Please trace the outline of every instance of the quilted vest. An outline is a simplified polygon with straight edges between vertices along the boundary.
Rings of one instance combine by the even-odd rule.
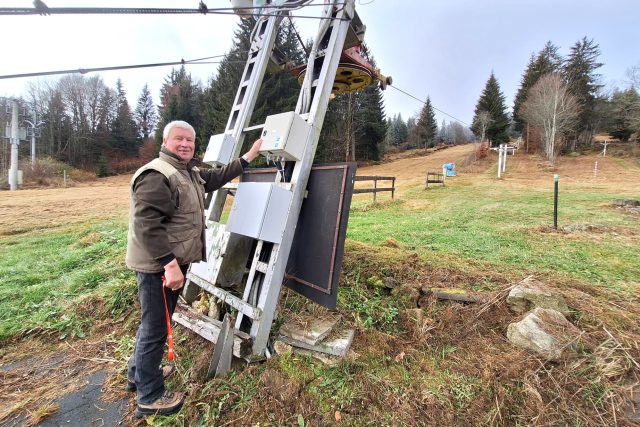
[[[166,225],[168,238],[172,251],[180,265],[201,261],[205,258],[204,196],[204,181],[200,176],[197,168],[193,168],[191,173],[177,160],[166,154],[161,152],[159,157],[138,169],[131,180],[131,199],[126,263],[128,267],[136,271],[148,273],[164,272],[163,266],[151,256],[141,242],[139,235],[145,231],[135,226],[134,216],[135,194],[133,190],[136,179],[145,171],[154,170],[162,174],[168,180],[171,192],[171,199],[165,203],[173,203],[176,207],[175,213]]]

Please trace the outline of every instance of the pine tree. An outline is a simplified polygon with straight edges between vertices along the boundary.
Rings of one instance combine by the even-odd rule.
[[[329,103],[323,126],[318,149],[323,157],[318,157],[316,161],[335,161],[380,160],[382,153],[387,130],[381,90],[376,83],[358,91],[339,95]],[[362,45],[362,55],[375,67],[375,61],[366,45]],[[330,152],[334,153],[333,158],[325,155]]]
[[[201,113],[202,91],[198,83],[194,82],[190,74],[186,72],[184,66],[177,70],[172,69],[161,89],[160,119],[156,131],[156,141],[158,148],[162,142],[162,133],[165,125],[171,121],[176,120],[182,120],[187,122],[193,126],[198,136],[196,140],[196,152],[202,145],[202,133],[201,128],[202,124]]]
[[[136,153],[139,146],[136,136],[136,127],[130,107],[127,100],[126,95],[122,81],[118,79],[116,85],[116,106],[117,104],[116,116],[112,123],[111,130],[112,137],[111,142],[112,147],[122,151],[126,155],[131,155]]]
[[[640,118],[640,96],[634,88],[631,87],[623,91],[616,90],[611,97],[610,108],[611,123],[609,133],[614,137],[627,141],[631,135],[639,130]]]
[[[485,88],[476,105],[471,128],[476,136],[481,135],[481,125],[479,121],[479,114],[483,111],[489,112],[491,116],[491,120],[486,129],[486,137],[495,144],[505,143],[509,141],[509,133],[510,121],[506,109],[505,102],[505,98],[501,91],[497,80],[492,72],[486,84]]]
[[[599,46],[595,42],[584,37],[572,47],[564,65],[564,75],[568,85],[569,90],[577,99],[581,107],[578,123],[575,136],[573,149],[575,149],[575,143],[579,142],[583,144],[590,143],[596,126],[595,108],[596,106],[598,93],[602,86],[598,81],[600,75],[595,72],[604,64],[596,61],[600,53]]]
[[[144,141],[148,139],[158,120],[158,118],[153,100],[147,84],[145,84],[138,99],[134,115],[138,132],[138,137]]]
[[[563,60],[558,51],[558,47],[548,41],[537,56],[532,55],[521,80],[520,86],[514,100],[513,114],[514,130],[522,133],[524,126],[524,121],[521,115],[521,108],[527,97],[530,89],[541,77],[549,73],[557,72],[561,69]]]
[[[438,136],[439,143],[443,144],[448,143],[448,137],[446,121],[444,118],[442,121]]]
[[[360,94],[363,108],[358,111],[359,116],[363,125],[357,137],[356,148],[356,156],[358,160],[372,160],[377,161],[381,159],[383,151],[384,141],[387,126],[384,114],[384,108],[381,90],[378,85],[373,85],[362,90]]]
[[[429,97],[427,97],[427,101],[422,109],[414,131],[416,133],[420,146],[426,148],[435,146],[438,129],[437,123],[435,117],[435,113]]]
[[[203,134],[211,135],[223,132],[226,127],[231,109],[237,93],[251,43],[250,37],[255,23],[254,19],[245,19],[240,21],[235,33],[234,43],[230,51],[225,56],[218,69],[216,78],[211,79],[203,95]],[[261,87],[252,115],[252,123],[259,123],[264,121],[268,115],[294,110],[299,92],[299,87],[294,76],[281,71],[273,72],[267,69]],[[278,30],[275,46],[287,59],[295,63],[302,63],[304,59],[304,54],[296,36],[295,27],[291,20],[282,24]],[[254,140],[249,134],[245,140],[247,146]]]

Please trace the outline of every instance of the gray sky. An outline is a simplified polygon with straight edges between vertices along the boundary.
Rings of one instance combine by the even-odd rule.
[[[636,24],[640,13],[640,0],[356,0],[356,10],[367,27],[365,38],[383,74],[392,76],[395,86],[423,100],[430,96],[434,107],[470,124],[476,102],[493,69],[510,108],[521,77],[531,54],[537,52],[550,40],[566,55],[573,44],[586,35],[600,45],[602,82],[609,87],[626,85],[626,72],[630,67],[640,65],[640,27]],[[0,75],[66,69],[178,61],[223,54],[230,49],[238,16],[210,15],[73,15],[0,17],[0,29],[3,35]],[[114,88],[117,77],[121,78],[133,107],[145,81],[157,101],[160,87],[171,67],[100,72],[106,84]],[[44,0],[48,6],[161,7],[196,8],[199,0]],[[404,119],[419,112],[421,103],[389,87],[384,95],[387,115],[401,114]],[[24,92],[28,79],[0,80],[0,96],[17,96]],[[217,64],[189,66],[187,70],[204,83],[215,73]],[[296,19],[304,39],[314,36],[319,21],[314,19]],[[32,0],[1,0],[0,7],[31,7]],[[318,15],[322,7],[306,7],[295,15]],[[227,0],[204,0],[209,8],[229,6]],[[438,121],[452,119],[437,111]],[[47,79],[57,81],[59,75]]]

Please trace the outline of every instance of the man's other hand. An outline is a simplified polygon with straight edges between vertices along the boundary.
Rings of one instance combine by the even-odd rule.
[[[165,271],[164,273],[165,281],[165,286],[173,290],[177,290],[183,287],[184,283],[184,276],[176,259],[174,259],[164,267]]]

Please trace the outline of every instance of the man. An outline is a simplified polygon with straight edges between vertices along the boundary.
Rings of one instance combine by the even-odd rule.
[[[166,415],[179,411],[184,401],[184,394],[166,391],[163,380],[173,372],[173,366],[160,367],[167,335],[165,297],[169,315],[173,314],[188,265],[205,259],[204,194],[216,190],[242,173],[243,169],[258,155],[262,140],[258,139],[247,153],[225,167],[217,169],[201,170],[192,165],[195,148],[195,132],[192,126],[183,121],[172,121],[163,129],[163,142],[159,157],[139,169],[134,175],[131,182],[131,201],[126,265],[136,272],[141,310],[141,321],[136,338],[135,350],[129,361],[128,378],[128,390],[137,392],[137,417],[154,414]]]

